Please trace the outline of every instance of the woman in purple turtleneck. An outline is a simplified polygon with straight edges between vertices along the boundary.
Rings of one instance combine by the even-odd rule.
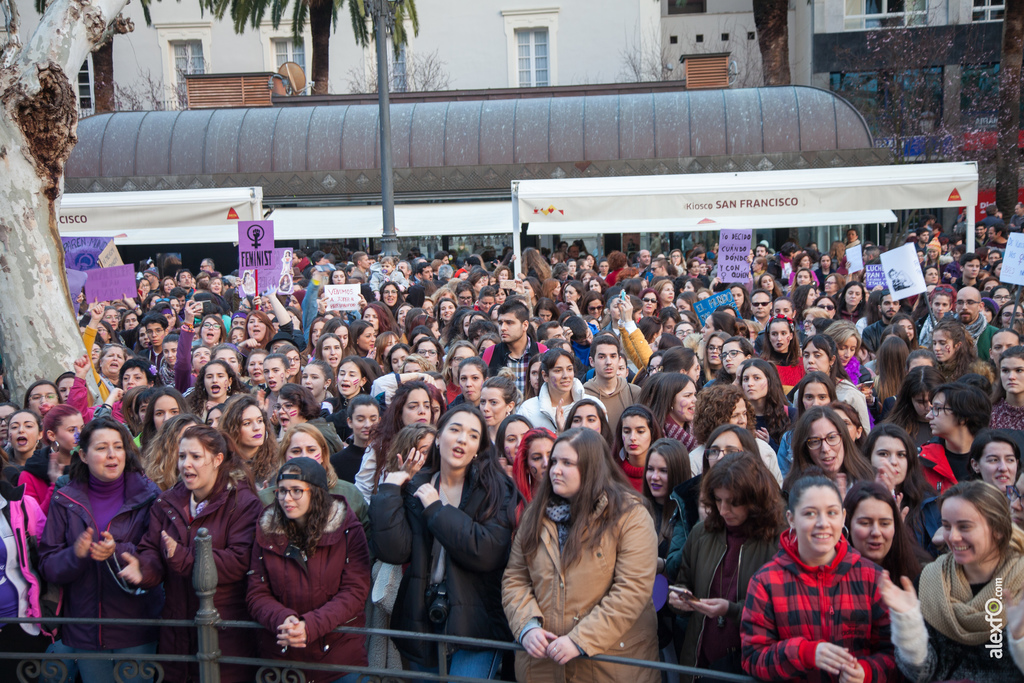
[[[40,571],[46,580],[63,588],[64,617],[139,619],[157,619],[163,606],[163,591],[159,587],[141,593],[118,577],[120,556],[125,552],[133,553],[148,528],[151,506],[160,493],[159,488],[145,476],[131,435],[121,423],[101,417],[86,424],[81,433],[78,450],[73,454],[69,472],[70,484],[55,490],[40,547]],[[100,628],[90,625],[67,624],[62,627],[62,638],[50,650],[69,654],[100,651],[134,660],[156,651],[157,628],[106,624]],[[115,681],[113,660],[78,660],[78,668],[84,683]],[[150,679],[135,676],[124,680],[141,683]]]

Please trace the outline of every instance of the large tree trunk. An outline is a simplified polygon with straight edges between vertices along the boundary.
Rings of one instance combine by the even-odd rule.
[[[0,349],[15,398],[20,401],[22,392],[37,378],[54,379],[69,368],[85,351],[71,305],[63,265],[63,252],[56,224],[65,163],[75,143],[78,114],[77,95],[68,74],[74,77],[90,51],[106,37],[107,26],[125,6],[125,0],[52,0],[31,38],[19,49],[5,51],[7,68],[0,68],[0,186],[0,291],[3,297],[3,313],[0,317]]]
[[[786,85],[791,83],[788,40],[788,16],[789,0],[753,0],[753,14],[762,61],[762,69],[765,86]]]
[[[1018,200],[1019,162],[1018,141],[1019,137],[1022,63],[1024,59],[1024,0],[1006,0],[1002,38],[999,87],[998,94],[998,131],[996,153],[996,204],[1008,217]]]
[[[93,106],[96,114],[115,111],[115,96],[113,74],[113,43],[114,35],[92,53],[95,101]]]
[[[312,48],[310,78],[313,82],[312,95],[328,94],[329,78],[329,46],[332,21],[333,3],[329,0],[314,0],[310,5],[310,25]]]

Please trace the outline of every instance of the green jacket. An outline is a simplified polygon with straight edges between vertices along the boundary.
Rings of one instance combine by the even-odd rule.
[[[685,586],[698,598],[709,598],[711,581],[727,549],[725,530],[715,533],[706,531],[704,522],[699,522],[691,531],[683,549],[679,571],[672,583]],[[748,538],[741,548],[739,559],[738,588],[738,601],[729,604],[729,617],[739,623],[745,602],[747,588],[753,575],[774,557],[779,550],[778,533],[771,541]],[[695,611],[689,618],[683,644],[679,656],[679,663],[686,666],[696,666],[698,649],[706,618]]]
[[[991,344],[993,335],[1000,329],[990,324],[984,329],[976,342],[977,353],[980,359],[987,361],[991,360],[990,355]]]

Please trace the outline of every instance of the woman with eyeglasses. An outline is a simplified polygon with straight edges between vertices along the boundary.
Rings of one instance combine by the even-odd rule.
[[[959,383],[939,385],[933,392],[929,414],[929,422],[932,434],[937,438],[923,446],[920,453],[926,478],[939,493],[955,484],[968,478],[971,470],[969,452],[977,434],[987,427],[991,420],[991,406],[987,396],[977,387]]]
[[[690,470],[695,474],[701,474],[705,441],[716,428],[725,424],[731,424],[749,430],[753,436],[752,429],[755,423],[752,407],[739,387],[731,383],[717,382],[713,385],[703,389],[696,395],[695,416],[692,427],[694,436],[699,445],[689,450]],[[777,455],[766,442],[760,439],[754,439],[758,449],[754,453],[758,454],[766,467],[780,486],[784,476],[779,468]]]
[[[918,587],[904,576],[898,585],[886,574],[881,581],[879,589],[892,618],[892,641],[896,648],[896,662],[904,678],[915,683],[939,680],[968,680],[986,683],[1022,680],[1020,667],[1024,662],[1024,604],[1018,598],[1024,585],[1024,532],[1013,526],[1005,494],[983,481],[961,482],[942,494],[939,501],[944,539],[950,550],[922,570]]]
[[[673,525],[673,538],[666,558],[665,572],[668,577],[675,577],[682,562],[682,552],[690,532],[705,516],[706,511],[701,509],[700,495],[702,486],[702,480],[723,457],[740,452],[757,453],[757,440],[748,429],[732,424],[723,424],[710,433],[703,446],[700,474],[696,473],[689,479],[675,486],[670,495],[675,507]]]
[[[97,418],[82,429],[78,447],[69,467],[70,482],[54,493],[39,550],[40,574],[50,583],[59,585],[63,591],[63,616],[75,618],[136,619],[157,619],[164,604],[163,590],[157,585],[146,591],[137,591],[118,575],[123,566],[122,553],[135,553],[149,526],[151,506],[161,493],[159,488],[144,475],[132,437],[124,426],[108,418]],[[111,622],[98,629],[92,624],[66,624],[61,627],[61,639],[50,651],[65,653],[72,659],[75,653],[102,652],[140,661],[156,651],[158,631],[154,626],[121,625]],[[84,683],[106,683],[114,679],[115,661],[80,659],[76,662]],[[150,680],[148,676],[139,675],[126,679],[139,683]]]
[[[890,634],[890,619],[877,584],[883,573],[876,564],[865,559],[842,535],[845,518],[842,492],[831,478],[811,475],[794,481],[789,493],[786,519],[790,527],[781,535],[779,553],[750,580],[741,622],[742,663],[744,671],[762,681],[808,680],[853,682],[894,680],[896,665]]]
[[[782,485],[783,491],[790,491],[795,483],[811,468],[819,468],[826,477],[836,482],[837,488],[844,494],[855,481],[870,481],[874,479],[874,472],[851,438],[848,427],[834,409],[826,406],[815,406],[804,413],[795,424],[792,437],[793,463]]]
[[[335,633],[336,627],[364,627],[366,617],[365,603],[371,586],[369,550],[366,537],[359,519],[344,499],[333,498],[329,493],[328,474],[321,463],[307,457],[297,457],[283,464],[277,475],[274,502],[262,513],[257,528],[248,581],[247,603],[254,619],[265,627],[257,635],[259,650],[278,660],[349,666],[367,666],[367,656],[363,635]],[[305,680],[357,681],[358,675],[353,672],[337,678],[337,672],[305,671]]]
[[[778,551],[779,536],[783,527],[783,505],[777,483],[751,453],[738,452],[724,456],[703,479],[700,486],[700,501],[708,516],[694,527],[681,552],[681,565],[676,574],[669,576],[672,584],[690,591],[670,590],[669,603],[675,610],[690,615],[679,659],[681,664],[742,675],[740,656],[740,620],[750,580]]]
[[[256,522],[264,507],[254,492],[250,474],[225,437],[215,429],[204,425],[195,425],[184,430],[179,447],[180,482],[159,496],[152,506],[148,527],[137,548],[116,553],[123,568],[118,575],[128,584],[151,591],[162,583],[167,598],[160,618],[167,620],[194,620],[200,601],[192,584],[196,537],[200,528],[205,528],[211,536],[218,583],[213,602],[223,620],[248,620],[250,616],[246,607],[247,575],[250,566]],[[163,654],[191,655],[199,650],[196,629],[165,626],[160,628],[158,652]],[[246,631],[226,629],[220,632],[219,646],[224,657],[252,657],[256,655],[255,643]],[[163,663],[167,680],[198,680],[198,663],[167,661]],[[219,669],[223,683],[246,683],[253,680],[255,672],[248,665],[222,664]]]

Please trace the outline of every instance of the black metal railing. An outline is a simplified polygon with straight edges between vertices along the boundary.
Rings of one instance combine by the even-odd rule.
[[[361,682],[376,683],[407,680],[446,681],[453,683],[487,683],[484,679],[448,675],[446,668],[447,648],[456,646],[514,652],[524,649],[517,643],[447,635],[371,628],[339,627],[335,632],[365,636],[397,637],[436,643],[441,670],[437,674],[414,671],[242,657],[224,656],[219,649],[218,630],[223,628],[244,629],[264,629],[255,621],[221,620],[214,604],[217,578],[210,534],[203,528],[198,531],[192,582],[200,602],[195,620],[69,618],[65,617],[47,618],[47,625],[79,624],[176,627],[197,628],[199,650],[193,655],[148,654],[143,656],[103,652],[49,653],[0,652],[0,659],[20,659],[17,669],[18,683],[28,683],[37,679],[41,683],[75,683],[65,662],[72,660],[102,660],[114,662],[114,683],[122,683],[137,677],[152,678],[153,683],[178,683],[166,679],[162,662],[198,664],[200,683],[219,683],[221,664],[250,666],[256,669],[255,683],[306,683],[304,671],[326,671],[338,678],[354,672]],[[680,665],[609,655],[589,656],[589,660],[650,669],[677,676],[712,677],[717,681],[736,683],[753,683],[753,678]],[[4,623],[37,623],[37,618],[8,618]]]

